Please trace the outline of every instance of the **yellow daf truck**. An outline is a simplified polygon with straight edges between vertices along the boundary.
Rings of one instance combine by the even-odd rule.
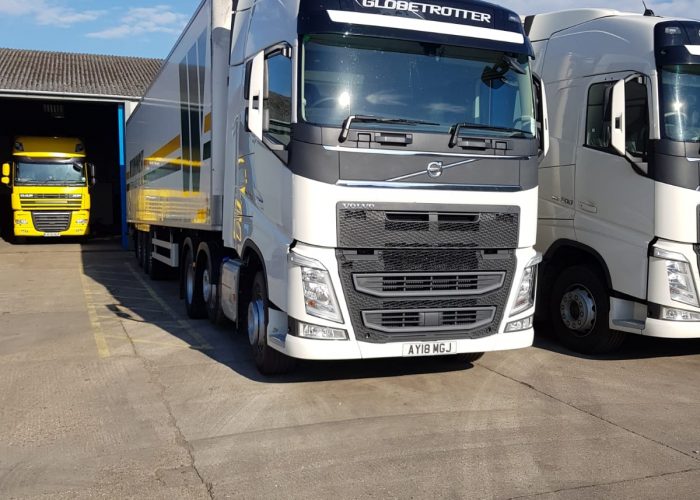
[[[86,153],[84,144],[77,138],[43,137],[16,137],[12,150],[12,163],[3,163],[1,182],[11,188],[11,208],[13,212],[12,218],[15,237],[42,237],[85,236],[88,231],[90,208],[89,186],[94,183],[94,166],[86,162]]]

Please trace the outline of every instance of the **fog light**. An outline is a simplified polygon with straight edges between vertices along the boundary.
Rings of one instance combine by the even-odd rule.
[[[505,330],[506,333],[519,331],[528,329],[533,326],[533,316],[529,316],[520,320],[510,321],[512,322],[507,323]]]
[[[662,306],[661,309],[661,319],[672,321],[700,321],[700,312],[696,312]]]
[[[317,325],[315,325],[299,322],[299,329],[298,333],[300,337],[312,339],[325,340],[348,340],[348,335],[346,330],[339,329]]]

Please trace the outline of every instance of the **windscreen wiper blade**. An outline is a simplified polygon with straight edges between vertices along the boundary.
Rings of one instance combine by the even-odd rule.
[[[506,127],[501,127],[497,126],[474,123],[466,122],[460,122],[451,126],[451,134],[449,143],[449,147],[453,147],[456,145],[460,130],[464,128],[479,129],[489,130],[502,131],[508,132],[516,134],[523,134],[523,132],[517,129]]]
[[[422,124],[427,125],[441,125],[438,123],[426,121],[400,118],[389,118],[372,115],[349,115],[343,122],[341,132],[339,138],[339,142],[344,142],[347,138],[353,121],[359,122],[370,123],[404,124],[407,125],[418,125]]]

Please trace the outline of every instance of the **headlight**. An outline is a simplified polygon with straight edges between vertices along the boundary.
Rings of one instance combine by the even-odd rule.
[[[653,252],[654,257],[665,260],[670,295],[672,300],[696,307],[700,307],[691,268],[687,260],[682,254],[661,249],[654,247]]]
[[[313,259],[291,252],[288,257],[288,261],[291,265],[300,267],[301,273],[306,313],[313,316],[340,323],[343,322],[342,315],[336,297],[329,273],[321,263]]]
[[[20,193],[19,196],[21,198],[33,198],[34,196],[34,194]]]
[[[71,194],[70,193],[69,198],[76,199],[80,199],[82,198],[82,194]]]
[[[81,225],[86,225],[88,223],[88,219],[76,219],[75,222],[76,224]]]
[[[28,224],[28,220],[26,219],[15,219],[15,224],[18,225],[26,225]]]
[[[511,311],[511,316],[517,314],[534,306],[535,300],[537,266],[542,259],[539,253],[525,267],[516,298]]]

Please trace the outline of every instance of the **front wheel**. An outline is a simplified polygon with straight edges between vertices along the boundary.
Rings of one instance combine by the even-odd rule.
[[[247,332],[252,353],[256,366],[261,373],[268,375],[285,373],[291,370],[295,363],[293,359],[270,347],[267,342],[268,309],[269,305],[265,281],[263,273],[259,271],[254,278],[246,316],[247,322]]]
[[[550,298],[550,318],[555,333],[564,346],[576,352],[587,354],[597,354],[611,352],[620,346],[625,337],[624,333],[609,330],[609,305],[610,299],[607,288],[597,273],[584,266],[573,266],[563,270],[554,281]]]

